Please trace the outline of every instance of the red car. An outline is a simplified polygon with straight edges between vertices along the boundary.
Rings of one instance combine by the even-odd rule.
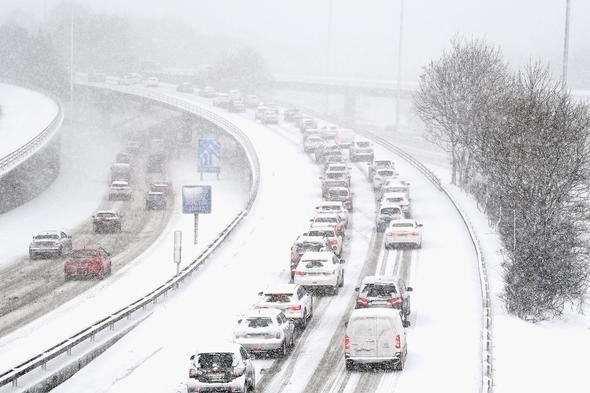
[[[95,276],[102,279],[107,275],[111,274],[111,262],[110,253],[100,247],[94,248],[85,248],[72,250],[71,255],[65,260],[64,269],[65,279],[69,280],[75,276],[80,276],[84,277],[91,276]]]

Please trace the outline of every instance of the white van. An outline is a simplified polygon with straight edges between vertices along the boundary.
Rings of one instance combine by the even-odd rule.
[[[354,309],[346,325],[345,348],[345,362],[347,370],[353,370],[355,363],[367,364],[387,362],[392,365],[395,370],[403,370],[407,354],[406,332],[398,309],[370,308],[366,309]]]

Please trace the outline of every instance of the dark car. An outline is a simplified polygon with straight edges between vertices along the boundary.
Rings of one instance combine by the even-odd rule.
[[[167,200],[166,195],[162,192],[153,191],[149,191],[146,196],[145,200],[146,204],[146,210],[160,210],[165,209],[167,204]]]
[[[81,277],[95,276],[101,278],[111,274],[111,261],[110,254],[100,246],[95,248],[85,248],[72,250],[71,255],[64,261],[64,271],[65,279],[69,280],[76,276]]]
[[[94,232],[98,233],[103,231],[112,232],[122,232],[122,216],[115,211],[105,210],[103,211],[98,211],[93,217],[93,224]]]
[[[413,289],[406,286],[404,281],[396,277],[390,276],[366,276],[362,281],[360,287],[354,289],[358,292],[356,302],[355,308],[366,308],[379,307],[399,309],[403,320],[407,321],[411,312],[410,293]]]
[[[191,84],[187,82],[183,82],[176,87],[176,91],[178,92],[187,93],[194,93],[194,88]]]

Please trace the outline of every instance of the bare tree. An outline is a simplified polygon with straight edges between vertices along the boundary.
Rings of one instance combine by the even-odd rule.
[[[507,67],[498,49],[476,39],[466,40],[454,38],[450,52],[445,51],[440,59],[429,64],[422,73],[418,91],[414,97],[415,109],[427,128],[427,138],[450,153],[452,169],[452,183],[457,184],[457,175],[460,176],[461,184],[467,183],[473,172],[474,163],[481,155],[480,150],[485,148],[485,140],[489,131],[487,125],[490,116],[495,116],[495,109],[498,98],[505,89],[508,78]]]

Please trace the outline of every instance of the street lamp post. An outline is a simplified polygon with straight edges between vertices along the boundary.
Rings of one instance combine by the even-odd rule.
[[[395,132],[399,132],[400,115],[401,95],[401,77],[402,58],[403,26],[404,0],[400,0],[400,10],[399,31],[398,54],[397,84],[396,103],[395,126]]]
[[[567,86],[568,59],[569,37],[570,12],[570,0],[566,0],[566,9],[565,22],[564,45],[563,52],[562,87],[563,90],[566,90]]]

